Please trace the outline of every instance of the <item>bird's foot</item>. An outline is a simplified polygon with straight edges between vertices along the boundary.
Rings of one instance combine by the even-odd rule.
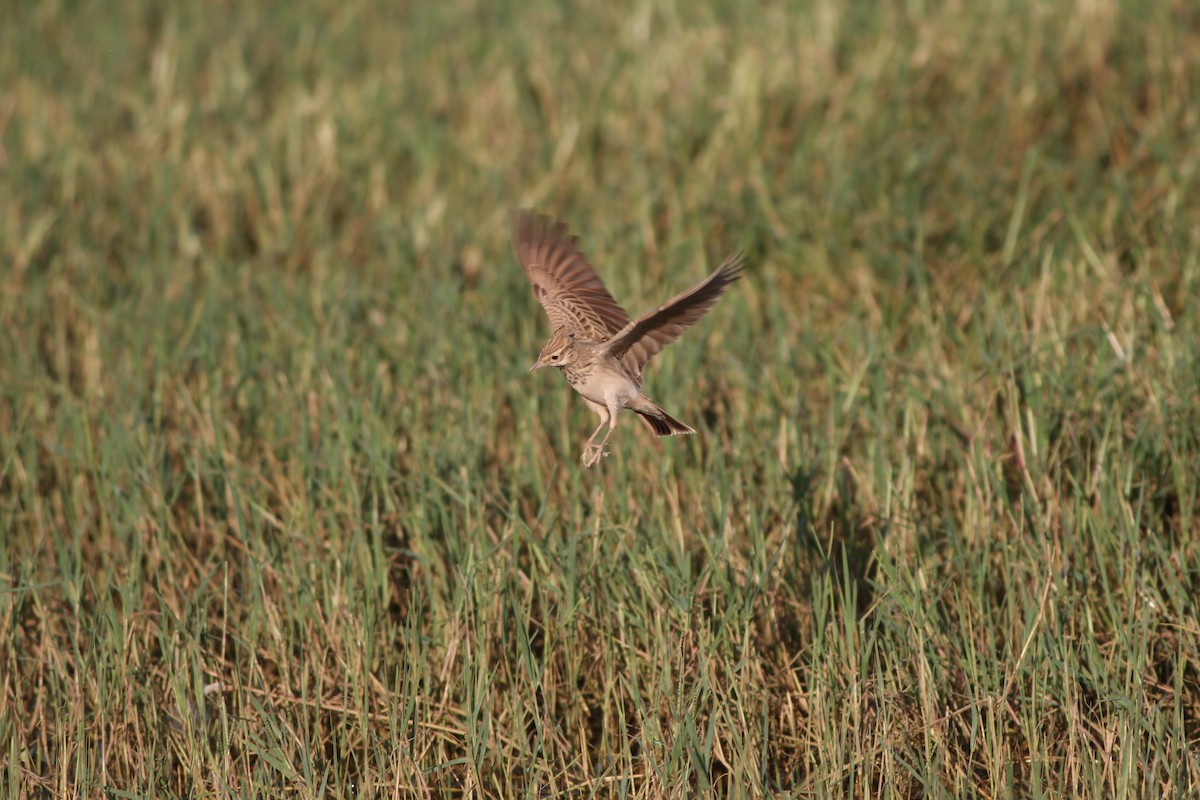
[[[603,445],[588,444],[585,448],[581,457],[581,461],[585,468],[590,468],[599,462],[601,459],[610,455],[609,451],[605,450]]]

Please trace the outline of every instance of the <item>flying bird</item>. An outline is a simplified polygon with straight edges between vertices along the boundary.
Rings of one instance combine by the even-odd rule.
[[[524,209],[515,213],[513,232],[516,255],[554,329],[529,372],[547,366],[557,368],[601,421],[584,446],[581,462],[589,468],[609,453],[604,449],[615,429],[620,409],[631,409],[657,437],[696,433],[692,428],[669,415],[642,391],[643,370],[647,362],[711,309],[728,286],[740,277],[746,261],[740,252],[729,257],[711,276],[633,321],[610,294],[564,224]],[[594,441],[607,423],[609,429],[599,444]]]

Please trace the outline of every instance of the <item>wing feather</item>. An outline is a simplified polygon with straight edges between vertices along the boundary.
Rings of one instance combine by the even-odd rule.
[[[610,338],[606,353],[634,366],[635,374],[639,375],[647,362],[681,335],[684,329],[697,321],[712,308],[728,286],[740,278],[745,265],[745,256],[740,252],[729,257],[718,269],[702,282],[679,294],[654,310],[629,323]]]
[[[572,236],[564,223],[551,221],[548,217],[524,209],[516,213],[513,225],[514,244],[517,256],[532,287],[535,296],[546,312],[556,332],[572,334],[597,342],[605,341],[629,324],[629,317],[608,291],[577,245],[577,237]]]

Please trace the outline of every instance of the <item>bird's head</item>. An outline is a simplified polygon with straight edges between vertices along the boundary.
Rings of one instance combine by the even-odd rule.
[[[577,352],[574,346],[578,338],[573,335],[556,332],[543,347],[536,362],[530,367],[529,373],[541,367],[556,367],[560,368],[574,363],[577,357]]]

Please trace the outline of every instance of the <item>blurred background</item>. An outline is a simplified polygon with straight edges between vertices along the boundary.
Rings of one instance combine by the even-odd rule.
[[[1196,527],[1200,373],[1197,352],[1200,11],[1190,2],[983,0],[979,2],[325,2],[49,2],[8,4],[0,14],[0,745],[10,796],[294,794],[298,796],[769,795],[793,790],[813,796],[1146,796],[1200,782]],[[647,392],[699,435],[658,442],[626,418],[603,465],[585,473],[577,457],[595,419],[557,375],[525,372],[550,330],[510,250],[508,215],[527,206],[568,222],[617,299],[634,316],[699,280],[736,248],[750,254],[747,278],[647,371]]]

